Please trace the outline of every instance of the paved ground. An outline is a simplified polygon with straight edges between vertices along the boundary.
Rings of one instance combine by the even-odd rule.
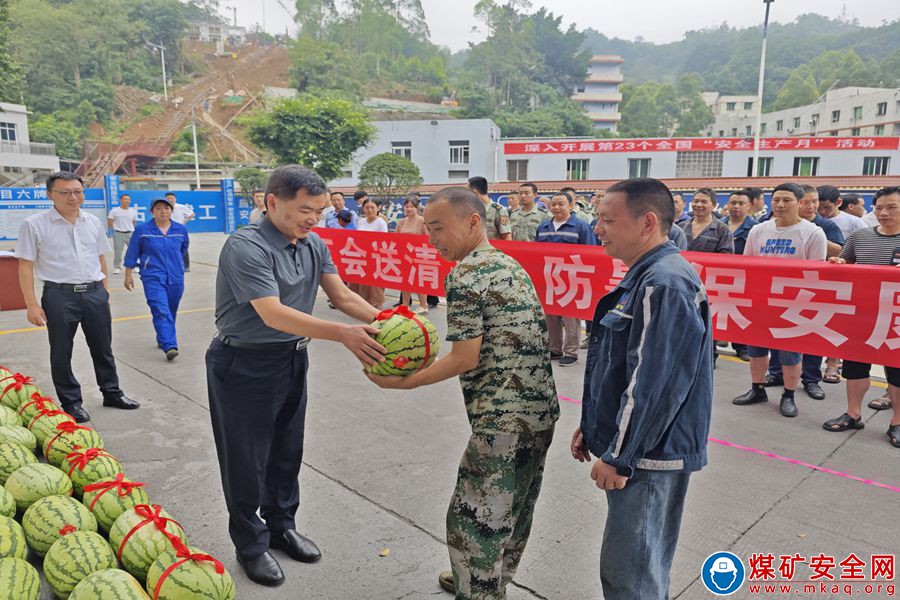
[[[436,574],[448,565],[443,539],[444,515],[468,432],[458,382],[450,381],[422,391],[386,393],[370,385],[349,353],[333,343],[317,342],[311,346],[310,395],[299,529],[317,540],[325,555],[320,563],[306,566],[283,559],[288,581],[273,591],[250,584],[235,563],[225,528],[226,520],[208,413],[203,355],[213,332],[213,288],[216,258],[224,236],[203,234],[192,239],[193,266],[178,322],[182,356],[168,364],[156,346],[143,295],[122,290],[120,275],[113,284],[114,344],[123,388],[144,406],[131,414],[100,407],[84,340],[78,335],[75,370],[86,389],[85,402],[109,448],[124,463],[131,478],[146,482],[153,501],[166,507],[185,526],[191,543],[220,557],[237,580],[239,599],[373,599],[445,597],[436,586]],[[701,563],[712,552],[730,550],[745,558],[754,553],[848,556],[896,552],[900,504],[894,491],[726,446],[710,444],[710,466],[693,478],[672,579],[672,598],[710,598],[699,580]],[[781,418],[774,403],[738,409],[729,403],[749,382],[748,366],[728,357],[718,363],[712,437],[898,487],[900,483],[900,452],[888,446],[885,435],[889,415],[864,411],[867,428],[849,435],[824,433],[820,423],[845,411],[843,385],[825,386],[829,398],[819,403],[798,392],[800,415],[794,419]],[[606,501],[589,479],[588,468],[570,459],[567,441],[581,414],[578,405],[564,401],[530,543],[509,598],[590,599],[601,598],[597,566]],[[51,391],[46,333],[28,326],[23,311],[0,313],[0,362],[32,375]],[[578,400],[583,367],[555,369],[560,395]],[[321,299],[316,310],[317,317],[342,319]],[[440,329],[446,326],[443,306],[429,315]],[[745,586],[734,598],[750,597]],[[882,387],[871,390],[870,397],[882,394]]]

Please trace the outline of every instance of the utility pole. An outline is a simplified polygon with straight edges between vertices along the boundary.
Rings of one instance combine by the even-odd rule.
[[[165,48],[163,45],[153,44],[151,41],[149,44],[154,47],[160,50],[161,60],[162,75],[162,79],[164,91],[164,100],[168,103],[167,84],[167,78],[165,62]]]
[[[196,124],[194,107],[192,106],[191,114],[192,116],[192,125],[193,147],[195,168],[196,188],[199,192],[200,188],[201,190],[199,163],[198,146]]]
[[[765,68],[768,24],[771,4],[774,0],[763,0],[765,7],[765,13],[759,75],[756,114],[754,136],[754,143],[751,176],[759,176],[759,157],[760,135],[762,108]]]

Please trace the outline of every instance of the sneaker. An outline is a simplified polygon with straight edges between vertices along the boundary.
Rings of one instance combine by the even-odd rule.
[[[121,269],[119,268],[115,268],[114,270],[114,274],[119,274],[121,273]]]
[[[745,362],[749,362],[750,360],[750,356],[747,350],[742,350],[738,352],[737,351],[737,356],[741,361]]]
[[[426,306],[421,306],[412,310],[413,314],[427,315],[430,309]]]
[[[732,402],[735,405],[742,406],[751,404],[768,402],[768,398],[765,390],[758,391],[752,388],[749,391],[733,399]]]
[[[562,358],[563,358],[563,354],[550,351],[550,356],[551,360],[558,360]]]
[[[783,395],[780,402],[780,407],[779,409],[781,414],[786,417],[795,417],[798,413],[798,409],[793,398],[790,398]]]
[[[456,594],[455,584],[452,571],[448,570],[441,573],[440,574],[438,579],[439,585],[443,590],[452,594]]]
[[[589,346],[590,340],[590,336],[585,336],[582,340],[580,345],[581,349],[587,349]]]
[[[770,374],[765,375],[764,386],[767,387],[778,387],[783,386],[784,383],[783,376],[774,376]]]
[[[564,356],[559,359],[559,366],[564,367],[568,367],[573,365],[578,362],[578,358],[571,356]]]
[[[165,352],[166,360],[171,361],[179,355],[179,351],[175,348],[171,348]]]

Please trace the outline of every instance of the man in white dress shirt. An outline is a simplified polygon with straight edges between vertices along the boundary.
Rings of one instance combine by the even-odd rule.
[[[110,250],[105,228],[98,218],[81,210],[84,199],[83,180],[75,173],[57,172],[48,177],[46,185],[53,207],[46,211],[28,216],[20,226],[15,256],[19,259],[19,281],[26,303],[28,320],[34,325],[47,327],[50,344],[51,373],[57,396],[62,408],[80,423],[90,421],[90,416],[83,406],[81,388],[71,368],[74,335],[80,324],[89,347],[104,406],[125,409],[137,409],[140,403],[126,397],[120,388],[111,343],[112,336],[106,259],[104,254]],[[35,274],[43,283],[43,293],[39,303],[34,290]]]
[[[174,207],[171,218],[172,221],[185,225],[195,218],[195,214],[191,207],[187,205],[177,203],[176,197],[174,193],[169,192],[165,194],[166,198],[171,201]],[[184,268],[185,272],[190,272],[190,265],[189,250],[184,253]]]
[[[107,226],[113,230],[114,261],[114,274],[120,274],[124,252],[123,251],[128,245],[138,219],[138,212],[134,209],[130,208],[131,197],[127,194],[122,194],[119,199],[119,206],[114,208],[109,212],[107,220]]]

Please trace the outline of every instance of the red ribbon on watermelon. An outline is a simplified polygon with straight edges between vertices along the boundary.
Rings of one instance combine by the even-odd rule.
[[[27,407],[35,404],[39,411],[50,410],[48,406],[57,406],[51,397],[43,396],[37,392],[36,392],[31,395],[31,400],[20,407],[18,413],[21,417]]]
[[[416,323],[422,331],[424,339],[424,346],[425,355],[418,370],[422,370],[429,361],[431,351],[429,334],[425,326],[417,317],[416,313],[412,312],[407,305],[401,305],[394,308],[381,311],[376,317],[376,321],[386,321],[396,315],[408,318]],[[409,361],[408,357],[404,356],[397,356],[392,361],[394,366],[398,368],[403,368]]]
[[[49,454],[54,443],[58,438],[64,434],[70,434],[80,429],[83,430],[91,430],[90,427],[79,425],[73,421],[65,421],[56,425],[56,429],[57,433],[46,443],[44,450],[45,456]]]
[[[158,600],[165,580],[176,568],[189,561],[202,562],[211,562],[214,566],[215,571],[218,575],[222,575],[225,571],[224,565],[214,557],[208,554],[192,553],[188,547],[184,544],[178,536],[164,532],[172,544],[176,552],[177,560],[166,569],[161,575],[154,589],[153,596],[153,600]]]
[[[118,473],[113,481],[102,481],[90,484],[84,487],[85,494],[93,491],[102,490],[92,500],[88,509],[92,511],[98,499],[110,490],[115,488],[119,496],[122,497],[130,495],[135,488],[143,487],[145,484],[141,482],[128,482],[124,481],[124,473]]]
[[[97,448],[89,448],[82,451],[80,446],[74,445],[74,451],[66,455],[66,460],[70,465],[68,472],[69,478],[77,467],[80,472],[85,468],[90,461],[100,456],[105,456],[114,459],[114,457],[103,449]]]
[[[123,538],[118,549],[117,556],[120,561],[126,544],[130,537],[140,529],[146,525],[151,523],[164,535],[171,541],[173,535],[167,531],[167,524],[170,522],[176,524],[183,532],[183,528],[178,522],[173,519],[161,516],[162,507],[159,505],[148,505],[142,504],[134,507],[134,512],[139,516],[144,517],[144,520],[135,525]]]
[[[14,389],[19,392],[24,385],[33,384],[34,380],[29,376],[25,376],[20,373],[14,373],[14,374],[7,376],[0,380],[2,382],[12,378],[13,382],[7,385],[0,394],[2,398],[9,390]]]
[[[65,536],[69,534],[73,533],[77,531],[77,528],[73,525],[69,524],[62,527],[59,531],[60,536]]]
[[[64,411],[58,409],[54,410],[48,409],[41,409],[32,419],[28,426],[28,429],[31,429],[38,419],[45,417],[63,415],[67,417],[74,423],[75,422],[73,417]]]

